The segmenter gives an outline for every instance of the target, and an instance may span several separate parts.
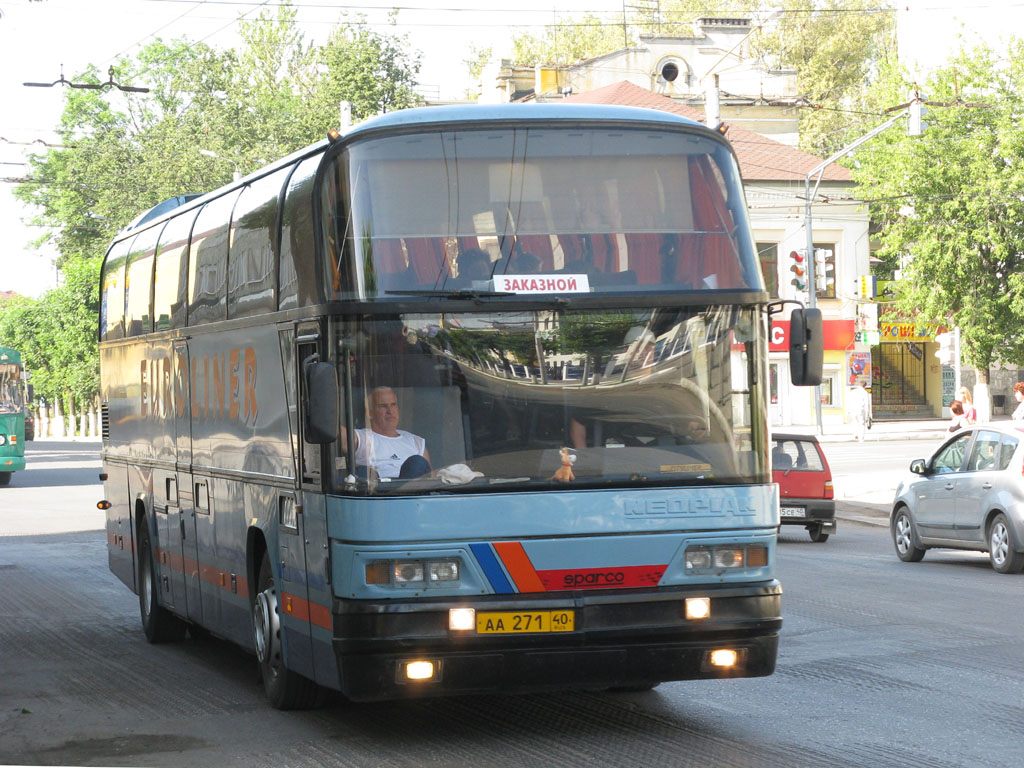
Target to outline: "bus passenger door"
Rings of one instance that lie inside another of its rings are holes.
[[[279,493],[278,539],[280,561],[282,565],[281,582],[282,627],[288,667],[312,680],[316,678],[312,640],[313,630],[317,623],[325,623],[322,601],[310,595],[310,579],[317,580],[317,575],[308,571],[307,554],[326,544],[326,536],[318,520],[326,514],[321,482],[321,446],[308,444],[304,438],[304,424],[305,378],[303,372],[304,361],[320,353],[320,333],[318,324],[304,324],[297,327],[292,368],[298,394],[298,436],[297,453],[300,490],[295,494]],[[326,615],[330,616],[328,600]]]
[[[179,535],[182,566],[179,588],[183,593],[181,599],[174,592],[175,608],[190,620],[198,623],[202,622],[202,608],[200,596],[200,568],[198,557],[195,516],[195,497],[191,470],[192,454],[190,364],[188,345],[187,341],[177,341],[174,345],[174,435],[176,462],[175,490],[177,494],[177,505],[172,508],[170,495],[168,499],[168,529],[174,528]]]

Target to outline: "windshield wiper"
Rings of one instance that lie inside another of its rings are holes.
[[[401,290],[385,290],[386,295],[406,295],[436,298],[465,299],[475,299],[514,296],[518,294],[507,292],[498,292],[469,289],[443,290],[431,289],[405,289]]]

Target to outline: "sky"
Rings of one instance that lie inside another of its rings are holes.
[[[36,297],[57,283],[52,251],[30,245],[43,231],[24,222],[34,213],[12,197],[13,179],[26,175],[25,153],[44,149],[37,141],[56,143],[53,131],[62,110],[64,85],[47,88],[24,87],[23,82],[54,82],[63,75],[70,80],[90,63],[103,70],[119,57],[133,54],[156,37],[170,39],[183,36],[224,49],[237,43],[237,16],[257,13],[261,5],[274,6],[276,0],[265,3],[235,0],[51,0],[0,0],[0,203],[0,289]],[[541,26],[559,18],[588,11],[613,19],[622,13],[623,0],[389,0],[354,0],[350,6],[323,0],[293,0],[306,40],[322,41],[344,14],[361,14],[381,32],[407,33],[411,45],[422,53],[421,83],[423,92],[444,98],[459,98],[470,85],[464,60],[470,57],[471,47],[493,47],[496,55],[509,55],[513,37],[519,30],[539,32]],[[899,33],[903,59],[920,63],[919,72],[942,63],[964,40],[973,44],[984,38],[996,43],[1005,30],[1024,30],[1024,0],[900,0]],[[396,27],[388,27],[388,11],[399,5]]]

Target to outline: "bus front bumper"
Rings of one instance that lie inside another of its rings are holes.
[[[525,596],[515,599],[478,599],[471,604],[477,611],[521,613],[572,610],[574,619],[573,631],[517,634],[479,634],[474,630],[448,630],[448,611],[467,602],[371,603],[336,600],[334,649],[338,660],[340,689],[349,699],[361,701],[478,693],[522,693],[539,691],[647,686],[662,681],[770,675],[774,671],[781,625],[780,607],[781,587],[774,581],[756,586],[666,589],[638,594],[592,594],[566,593],[560,597]],[[710,596],[712,614],[706,619],[687,619],[684,614],[685,597]],[[734,651],[735,663],[723,665],[714,651]],[[430,672],[426,678],[416,679],[411,675]]]
[[[25,470],[26,466],[26,462],[24,456],[0,456],[0,472],[12,472]]]

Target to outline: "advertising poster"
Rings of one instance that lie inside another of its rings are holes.
[[[862,383],[866,388],[870,389],[871,385],[871,357],[870,352],[848,352],[847,369],[847,386],[852,387]]]

